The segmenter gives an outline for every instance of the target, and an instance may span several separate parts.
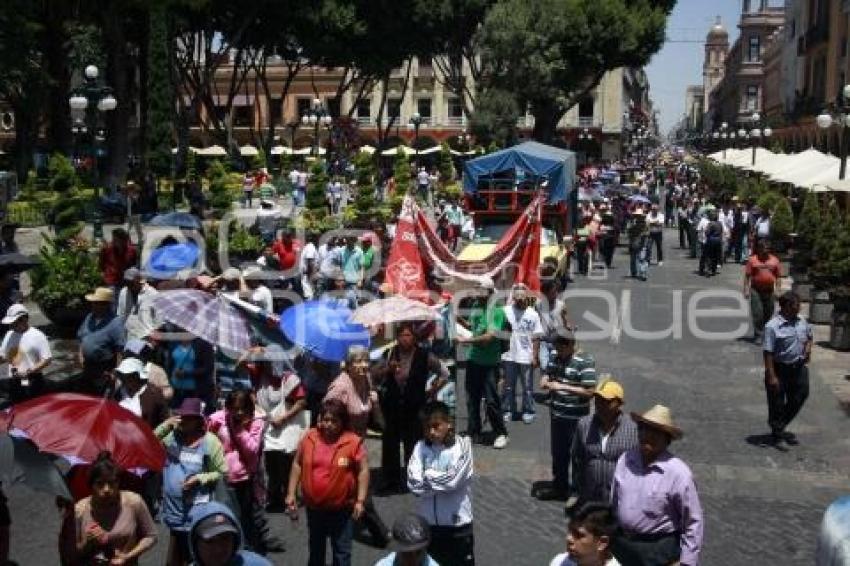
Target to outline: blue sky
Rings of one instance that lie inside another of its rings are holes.
[[[686,87],[693,84],[702,84],[702,64],[704,56],[704,39],[718,14],[730,37],[730,45],[738,36],[737,25],[741,9],[742,0],[716,0],[709,2],[702,0],[679,0],[668,20],[667,31],[668,41],[654,57],[646,69],[650,85],[650,95],[660,113],[660,132],[665,135],[684,113]]]

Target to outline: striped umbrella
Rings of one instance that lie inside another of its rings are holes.
[[[218,347],[233,351],[243,351],[251,346],[252,331],[246,315],[236,306],[221,296],[197,290],[182,289],[162,292],[155,298],[154,305],[160,319],[178,326],[190,333]]]
[[[436,310],[421,302],[399,296],[394,296],[375,300],[357,308],[352,314],[350,321],[365,326],[373,326],[385,323],[419,320],[435,320],[441,318]]]

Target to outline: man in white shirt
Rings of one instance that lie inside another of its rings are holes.
[[[318,271],[319,263],[319,257],[318,250],[315,244],[315,234],[307,234],[306,243],[302,249],[299,259],[301,278],[302,290],[305,299],[312,299],[315,294],[315,276]]]
[[[417,177],[417,182],[419,193],[422,199],[427,201],[430,184],[430,177],[424,167],[419,169]]]
[[[502,405],[505,421],[522,419],[524,423],[531,424],[535,417],[533,394],[533,368],[539,367],[539,347],[544,331],[538,311],[532,306],[527,287],[523,284],[516,284],[512,290],[512,304],[504,306],[507,329],[510,333],[509,350],[502,356],[506,377],[506,383],[503,394]],[[518,413],[515,393],[518,379],[523,389],[522,404],[522,413]]]
[[[651,209],[646,218],[649,231],[650,243],[647,247],[647,263],[651,263],[652,247],[652,242],[654,242],[656,247],[659,266],[663,265],[663,232],[665,219],[665,215],[659,211],[659,204],[652,204]]]
[[[243,278],[250,294],[248,302],[253,304],[268,313],[274,313],[273,302],[273,297],[270,289],[263,282],[269,277],[269,273],[264,273],[261,268],[254,266],[249,266],[243,272]]]
[[[10,399],[13,403],[37,396],[42,392],[44,381],[43,371],[53,360],[48,340],[44,333],[29,325],[29,313],[25,306],[19,303],[11,305],[1,323],[10,326],[0,345],[0,364],[5,364],[8,372],[5,376],[10,388]]]
[[[255,225],[261,236],[265,244],[273,243],[277,235],[277,230],[283,217],[282,209],[270,200],[262,199],[260,202],[260,208],[256,211]]]
[[[126,285],[120,291],[118,300],[117,315],[124,318],[124,324],[128,335],[127,339],[137,338],[141,339],[157,326],[154,300],[159,292],[144,280],[140,271],[136,268],[130,268],[125,271],[124,278]]]
[[[306,171],[298,171],[296,183],[296,189],[295,193],[296,197],[294,204],[296,206],[300,206],[304,204],[304,200],[306,195],[306,190],[308,179],[308,175]]]

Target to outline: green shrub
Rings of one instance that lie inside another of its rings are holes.
[[[321,160],[318,160],[311,166],[305,202],[306,212],[310,217],[313,222],[319,222],[327,216],[326,197],[326,189],[328,181],[328,177],[325,170],[325,163]]]
[[[404,194],[410,190],[412,181],[409,161],[405,153],[401,152],[398,152],[394,159],[393,170],[393,175],[395,180],[397,193]]]
[[[800,247],[811,248],[816,237],[819,224],[822,220],[821,215],[822,214],[818,195],[813,192],[808,192],[805,198],[802,209],[796,225],[796,230]]]
[[[833,199],[827,206],[818,228],[812,252],[814,264],[812,270],[813,275],[818,278],[827,279],[831,278],[832,267],[830,261],[832,250],[841,232],[841,219],[838,207]]]
[[[454,179],[455,175],[453,161],[449,146],[445,141],[441,145],[441,149],[439,155],[438,168],[441,187],[450,184]]]
[[[253,234],[246,228],[237,222],[234,221],[231,225],[229,231],[228,250],[230,254],[242,256],[254,256],[258,257],[262,252],[264,244],[260,236]]]
[[[54,153],[50,158],[48,162],[48,171],[50,179],[49,184],[50,189],[54,191],[61,192],[67,191],[75,188],[79,185],[79,181],[72,163],[67,157],[59,153]]]
[[[782,196],[775,192],[769,191],[760,196],[757,201],[757,205],[760,209],[773,215],[774,212],[777,205],[781,200],[786,200]]]
[[[102,277],[99,269],[97,256],[89,251],[89,242],[83,240],[67,241],[60,241],[45,236],[45,243],[38,254],[42,263],[30,271],[33,291],[32,298],[45,313],[61,309],[76,310],[86,308],[85,295],[102,282]]]
[[[788,199],[784,198],[780,198],[775,206],[771,220],[771,228],[772,238],[778,241],[787,242],[790,235],[793,230],[793,213]]]

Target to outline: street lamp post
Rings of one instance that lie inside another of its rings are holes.
[[[753,142],[752,155],[752,161],[751,165],[755,167],[757,147],[760,141],[769,138],[772,134],[772,129],[764,123],[760,114],[756,112],[751,116],[753,127],[750,133],[750,136]]]
[[[410,125],[414,131],[414,138],[415,164],[418,172],[419,166],[419,131],[421,126],[424,122],[424,118],[417,112],[414,112],[410,118]]]
[[[95,65],[88,65],[83,71],[84,82],[72,92],[68,100],[73,119],[72,132],[79,141],[89,135],[94,179],[94,195],[95,205],[93,215],[93,226],[94,238],[102,238],[102,223],[97,205],[99,196],[100,172],[99,154],[102,153],[101,145],[105,140],[105,128],[100,121],[103,116],[117,107],[118,102],[112,93],[112,89],[98,80],[99,70]]]
[[[843,88],[836,105],[839,112],[833,116],[826,108],[821,114],[817,116],[816,120],[818,127],[825,130],[833,125],[837,125],[841,128],[840,141],[840,160],[839,179],[844,180],[846,172],[848,149],[848,130],[850,130],[850,85],[845,85]]]
[[[311,107],[301,118],[303,126],[312,126],[314,130],[312,153],[318,156],[319,138],[319,130],[320,126],[326,126],[331,124],[333,120],[319,98],[315,98]]]

